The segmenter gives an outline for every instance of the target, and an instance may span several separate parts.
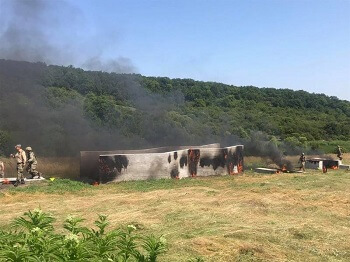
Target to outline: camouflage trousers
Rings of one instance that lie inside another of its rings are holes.
[[[22,163],[18,163],[17,166],[17,180],[21,180],[24,179],[23,170],[24,172],[24,165]]]
[[[37,168],[37,164],[28,164],[27,168],[26,166],[26,171],[31,175],[33,176],[31,177],[38,176],[39,176],[40,173],[36,170]]]

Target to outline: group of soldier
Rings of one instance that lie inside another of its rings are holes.
[[[299,161],[298,161],[300,164],[300,170],[305,171],[305,166],[306,160],[305,153],[302,153],[300,156]],[[339,158],[340,162],[343,158],[343,152],[342,148],[338,145],[336,149],[336,153],[338,158]]]
[[[37,171],[37,159],[31,147],[27,147],[23,150],[21,145],[19,144],[15,146],[16,151],[15,154],[12,154],[9,156],[16,159],[17,178],[16,181],[14,185],[17,186],[20,184],[25,184],[24,175],[24,170],[30,175],[32,179],[36,177],[40,178],[43,174]],[[4,172],[5,170],[3,162],[0,161],[0,177],[4,177]]]

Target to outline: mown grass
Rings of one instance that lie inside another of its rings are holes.
[[[243,175],[174,180],[155,180],[126,182],[96,186],[60,179],[50,182],[7,190],[2,195],[0,209],[0,227],[6,227],[12,219],[27,210],[39,207],[54,214],[60,225],[69,213],[87,218],[85,224],[91,227],[97,213],[109,214],[112,228],[127,224],[135,225],[140,235],[158,234],[163,235],[167,240],[169,251],[160,257],[160,261],[186,261],[195,257],[202,258],[207,261],[350,261],[350,171],[332,170],[325,174],[320,171],[308,171],[302,174],[259,175],[249,170]]]
[[[93,186],[80,182],[67,179],[56,179],[52,181],[48,180],[36,183],[32,183],[25,186],[20,186],[16,188],[9,185],[7,192],[11,194],[26,193],[30,194],[37,193],[57,194],[68,193],[75,193],[80,192],[78,193],[86,192],[86,190],[94,190]]]
[[[307,190],[321,188],[324,190],[332,189],[343,189],[347,184],[343,182],[350,180],[349,172],[344,170],[330,171],[326,175],[319,171],[309,171],[303,174],[288,174],[284,173],[278,175],[258,174],[251,171],[247,171],[244,176],[218,176],[206,177],[188,178],[179,180],[171,179],[155,179],[144,181],[128,181],[95,186],[85,183],[68,179],[62,179],[58,178],[51,181],[49,179],[41,182],[30,184],[16,188],[8,185],[8,190],[11,194],[22,193],[46,193],[50,194],[65,193],[74,193],[83,194],[99,190],[119,192],[149,192],[157,190],[171,190],[179,188],[194,187],[202,187],[214,189],[212,191],[208,191],[206,195],[217,195],[217,190],[226,188],[231,189],[241,190],[253,188],[256,190],[261,190],[265,191],[270,189],[283,187],[287,188],[292,187],[298,190]],[[265,180],[268,176],[268,181]]]

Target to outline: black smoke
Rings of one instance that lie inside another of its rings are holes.
[[[152,93],[141,86],[139,82],[131,75],[125,83],[124,88],[127,98],[137,110],[144,113],[137,127],[146,131],[141,135],[121,134],[117,128],[112,129],[94,125],[84,116],[83,103],[83,98],[78,96],[60,107],[52,108],[46,105],[47,88],[40,84],[48,67],[43,63],[52,64],[67,65],[74,64],[90,70],[100,70],[112,73],[131,73],[137,71],[131,60],[121,55],[114,59],[103,59],[103,46],[96,45],[96,53],[86,52],[86,56],[82,58],[78,57],[77,53],[81,53],[71,42],[78,42],[77,33],[85,28],[83,15],[80,10],[64,1],[26,0],[1,0],[0,5],[0,58],[19,61],[27,61],[36,63],[17,63],[13,61],[0,60],[0,130],[8,130],[0,134],[0,143],[3,136],[7,137],[6,150],[0,148],[0,152],[12,149],[13,145],[19,143],[29,145],[38,150],[39,154],[64,156],[75,155],[81,150],[106,150],[119,148],[126,149],[153,146],[210,143],[220,140],[224,146],[235,144],[244,144],[247,151],[253,151],[257,155],[270,158],[279,165],[286,164],[283,155],[274,144],[267,142],[265,138],[252,136],[250,140],[238,139],[232,135],[227,137],[213,134],[211,129],[205,123],[199,124],[193,121],[187,129],[176,125],[168,119],[168,112],[185,102],[183,94],[177,91],[171,92],[166,95]],[[92,51],[95,39],[87,39],[88,45]],[[200,136],[191,136],[191,129],[202,132]],[[70,23],[70,28],[66,29],[67,19]],[[188,164],[182,161],[182,165]]]
[[[117,73],[133,73],[137,71],[137,70],[130,59],[122,56],[115,59],[110,59],[104,60],[100,57],[99,56],[95,56],[88,59],[82,64],[82,68],[84,68],[88,70],[96,71],[100,71],[112,73],[112,72]]]
[[[80,150],[112,149],[144,146],[147,144],[139,137],[133,137],[129,138],[119,133],[118,130],[112,130],[99,126],[95,126],[85,117],[83,109],[83,98],[78,96],[70,101],[66,101],[62,106],[53,108],[47,105],[47,99],[48,89],[39,84],[42,76],[46,71],[47,65],[40,63],[33,63],[10,61],[0,59],[0,91],[2,95],[0,97],[0,130],[6,130],[10,138],[7,142],[0,151],[8,153],[12,150],[14,145],[19,143],[28,146],[32,146],[40,155],[55,156],[68,156],[77,155]]]
[[[133,106],[143,114],[138,126],[148,132],[146,140],[139,135],[121,134],[117,128],[110,128],[94,125],[85,115],[83,107],[83,98],[79,96],[61,106],[53,108],[48,106],[46,97],[48,93],[47,88],[42,85],[42,80],[47,72],[47,64],[58,64],[62,65],[81,64],[87,69],[112,73],[131,73],[137,71],[129,58],[120,56],[115,59],[103,59],[103,45],[96,44],[96,53],[88,52],[81,62],[76,54],[79,50],[75,50],[71,42],[80,40],[75,38],[78,30],[84,30],[83,17],[82,12],[64,1],[26,0],[2,0],[0,6],[0,102],[0,152],[8,152],[13,144],[21,143],[38,149],[40,154],[53,155],[75,155],[81,150],[105,150],[119,148],[127,149],[169,144],[169,140],[176,144],[179,138],[184,140],[187,134],[178,128],[172,127],[163,120],[167,112],[177,105],[183,103],[183,95],[178,92],[172,92],[165,96],[153,93],[143,88],[133,75],[126,76],[124,85],[119,87]],[[87,39],[89,47],[93,47],[96,39]],[[163,133],[163,141],[159,140],[159,133]],[[102,42],[115,42],[113,38]],[[70,23],[68,29],[64,28],[67,24],[67,19]],[[35,63],[15,62],[17,61],[26,61]],[[150,122],[155,124],[150,126]]]
[[[250,134],[250,138],[243,140],[243,143],[245,147],[244,150],[249,154],[255,156],[259,156],[264,158],[268,158],[270,159],[281,168],[284,167],[290,171],[294,169],[292,162],[286,159],[285,156],[279,147],[273,142],[269,139],[267,135],[261,132],[253,132]],[[285,146],[287,145],[282,145]]]
[[[15,0],[13,1],[5,0],[1,2],[1,9],[0,22],[3,27],[0,37],[0,50],[1,58],[22,61],[37,62],[56,63],[60,64],[64,63],[69,54],[64,55],[61,48],[54,42],[54,32],[60,28],[60,20],[58,16],[62,15],[70,17],[75,16],[75,14],[68,14],[67,6],[65,2],[33,0],[29,1],[23,0]],[[59,9],[64,12],[54,12],[54,7],[59,3]]]
[[[98,70],[107,72],[126,73],[135,73],[137,70],[130,59],[121,55],[115,58],[103,59],[103,53],[105,46],[96,42],[102,42],[108,47],[110,42],[118,45],[118,37],[110,33],[99,36],[88,36],[87,30],[89,25],[84,22],[85,20],[83,13],[76,7],[63,0],[52,1],[42,0],[2,0],[0,3],[0,58],[18,61],[39,62],[44,62],[48,64],[63,65],[75,65],[90,70]],[[103,38],[103,41],[97,41],[95,40]]]

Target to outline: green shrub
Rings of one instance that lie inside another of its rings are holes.
[[[158,256],[166,251],[166,243],[164,237],[149,236],[143,237],[135,234],[136,227],[131,225],[107,232],[106,229],[109,224],[106,215],[99,215],[95,223],[96,229],[82,226],[81,223],[84,219],[78,217],[70,216],[64,222],[63,227],[68,233],[56,233],[53,226],[54,218],[49,214],[37,208],[37,210],[25,212],[23,216],[16,218],[10,231],[0,231],[0,261],[91,261],[127,261],[156,262]]]

